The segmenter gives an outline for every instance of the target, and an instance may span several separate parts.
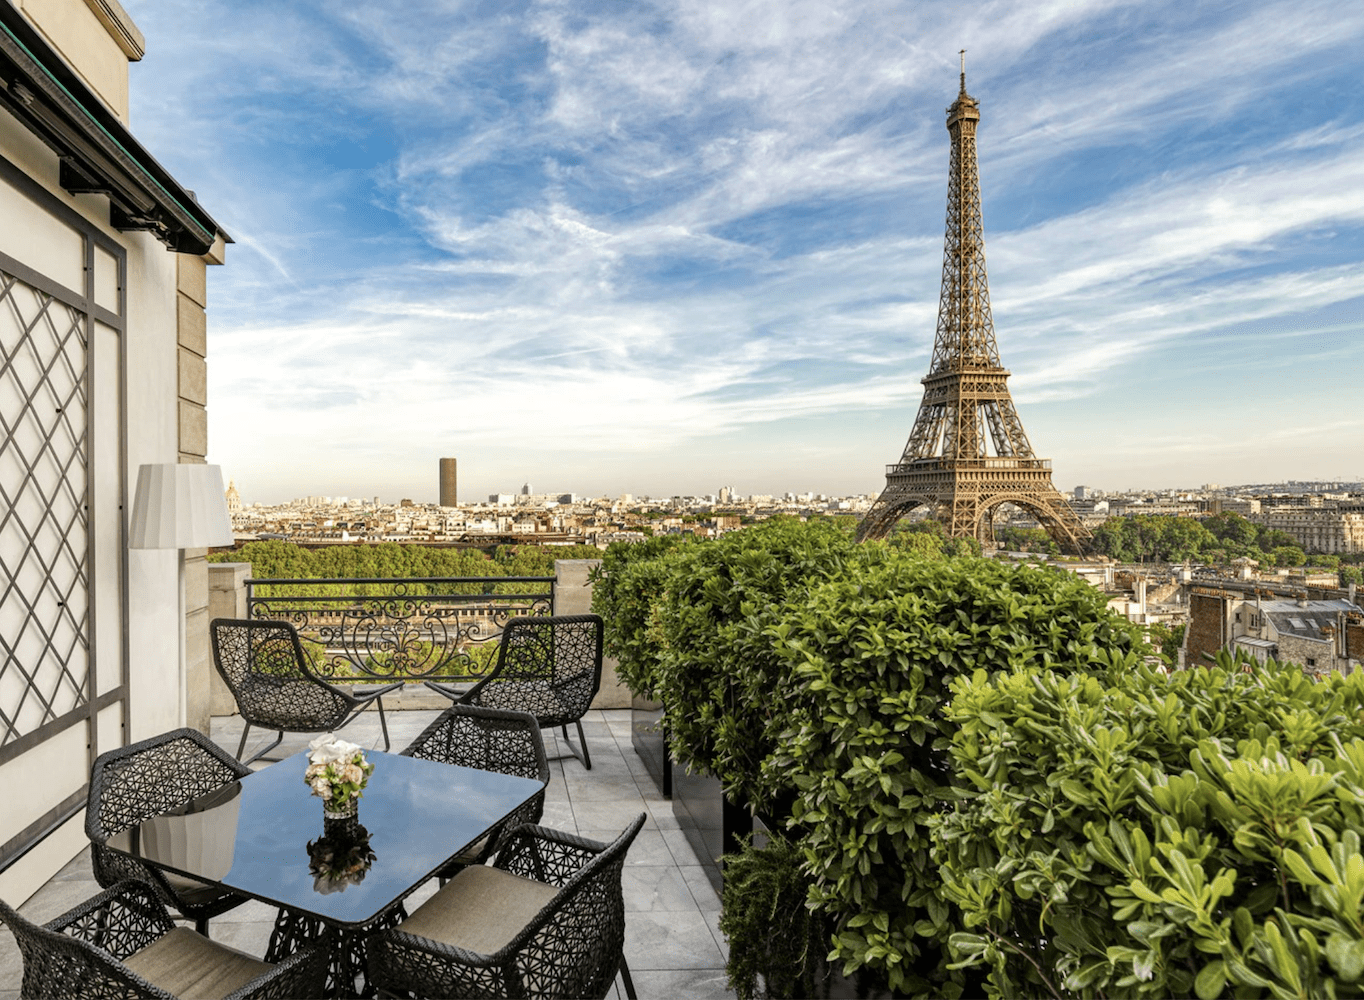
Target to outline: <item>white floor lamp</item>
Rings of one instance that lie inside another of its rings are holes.
[[[233,536],[220,465],[166,463],[140,465],[129,529],[129,547],[136,549],[177,549],[177,573],[180,694],[179,718],[181,726],[187,723],[187,658],[185,624],[185,549],[232,545]]]

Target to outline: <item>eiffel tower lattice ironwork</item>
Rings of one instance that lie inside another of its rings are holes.
[[[976,537],[989,542],[992,534],[990,511],[1007,501],[1032,513],[1062,549],[1075,553],[1084,552],[1091,535],[1051,481],[1050,460],[1035,457],[1007,388],[1008,371],[1001,366],[989,302],[976,149],[979,103],[965,92],[964,56],[960,92],[946,113],[951,149],[944,260],[939,313],[930,372],[923,380],[924,390],[919,412],[900,461],[887,467],[887,485],[859,526],[858,539],[884,538],[903,514],[920,505],[928,505],[950,538]]]

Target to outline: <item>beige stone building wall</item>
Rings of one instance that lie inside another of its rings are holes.
[[[73,197],[61,182],[61,156],[18,117],[0,111],[0,156],[6,163],[0,183],[0,251],[55,286],[54,300],[88,316],[88,304],[82,304],[88,277],[93,305],[123,317],[119,328],[96,322],[87,345],[88,411],[99,426],[86,445],[86,466],[60,469],[78,495],[89,486],[93,504],[84,536],[95,552],[88,597],[100,611],[86,633],[88,658],[73,646],[67,667],[90,696],[85,705],[50,713],[57,718],[24,720],[24,735],[35,738],[0,761],[0,782],[6,790],[5,808],[0,810],[0,898],[18,905],[88,844],[83,825],[85,790],[92,756],[179,726],[182,715],[182,674],[179,644],[177,555],[173,551],[124,549],[127,508],[139,465],[177,461],[186,453],[179,440],[178,407],[181,389],[177,367],[180,334],[176,308],[177,258],[148,232],[113,230],[107,200],[97,194]],[[48,67],[64,62],[91,90],[79,85],[80,103],[127,121],[127,61],[141,56],[141,35],[114,0],[5,0],[21,11],[40,44],[31,57]],[[39,693],[53,675],[48,662],[29,678],[8,674]]]
[[[128,125],[128,62],[141,60],[145,49],[145,41],[141,32],[116,0],[15,0],[16,4],[53,47],[124,125]]]

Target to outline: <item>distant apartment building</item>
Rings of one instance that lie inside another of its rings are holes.
[[[1129,516],[1142,514],[1151,515],[1192,517],[1199,513],[1199,504],[1193,501],[1166,499],[1145,499],[1133,501],[1109,501],[1109,513],[1114,516]]]
[[[1223,497],[1215,497],[1207,501],[1207,513],[1214,515],[1229,513],[1236,514],[1244,517],[1259,514],[1261,510],[1261,500],[1253,498]]]
[[[1364,552],[1364,512],[1297,507],[1271,510],[1254,518],[1258,524],[1290,534],[1305,551],[1332,554],[1350,554]]]
[[[1194,588],[1189,601],[1190,620],[1185,640],[1185,664],[1194,665],[1205,662],[1219,650],[1243,650],[1262,662],[1267,659],[1300,663],[1309,673],[1322,674],[1332,671],[1348,673],[1364,663],[1364,610],[1349,600],[1319,600],[1270,598],[1210,588]]]

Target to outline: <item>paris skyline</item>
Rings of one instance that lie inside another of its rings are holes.
[[[411,4],[380,17],[313,4],[201,3],[192,10],[126,0],[148,39],[147,58],[132,67],[133,127],[173,173],[196,177],[198,196],[238,241],[209,281],[210,456],[254,499],[364,491],[395,496],[431,493],[435,455],[459,455],[462,495],[491,494],[528,478],[587,495],[692,493],[698,483],[744,482],[746,492],[877,493],[915,418],[936,324],[949,153],[943,110],[957,94],[957,49],[967,48],[967,87],[981,103],[979,150],[987,260],[998,345],[1024,425],[1060,488],[1357,478],[1364,439],[1358,383],[1363,343],[1364,112],[1355,80],[1364,13],[1345,3],[983,5],[964,12],[899,4],[644,4],[584,10],[570,4]]]

